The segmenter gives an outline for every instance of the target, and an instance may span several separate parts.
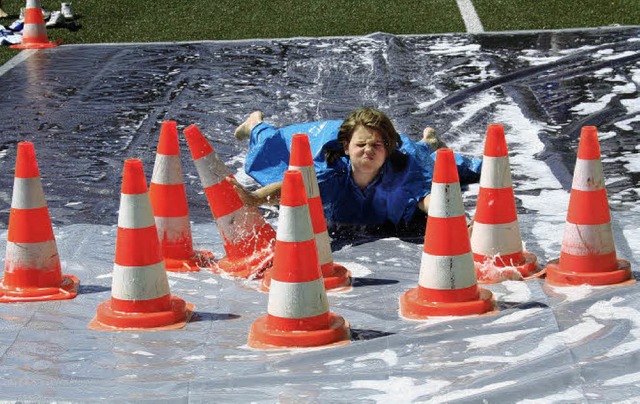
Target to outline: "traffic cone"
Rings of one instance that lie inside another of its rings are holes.
[[[631,279],[631,266],[627,260],[617,259],[602,166],[600,158],[600,149],[596,126],[587,126],[582,128],[572,185],[569,204],[561,250],[560,258],[548,262],[546,269],[546,280],[549,284],[557,286],[568,286],[586,284],[597,286],[621,283]]]
[[[305,192],[303,177],[299,171],[289,170],[285,172],[281,191],[280,210],[274,259],[267,312],[268,314],[255,320],[249,332],[248,345],[254,348],[297,347],[311,347],[348,342],[350,338],[349,324],[340,316],[329,311],[328,303],[318,259],[318,255]]]
[[[13,194],[10,213],[7,240],[4,279],[0,279],[0,303],[71,299],[76,297],[79,284],[78,277],[62,274],[58,252],[47,205],[42,187],[34,146],[32,142],[19,142],[17,150]]]
[[[124,164],[113,275],[111,299],[98,305],[96,316],[89,326],[93,329],[109,330],[118,329],[182,328],[190,318],[192,306],[188,307],[184,300],[170,294],[169,286],[147,188],[142,161],[137,159],[127,159]]]
[[[186,193],[183,179],[178,138],[177,125],[176,121],[165,121],[162,125],[158,147],[149,192],[165,264],[168,271],[177,272],[188,272],[199,271],[201,267],[211,267],[213,254],[209,252],[193,250],[193,246]]]
[[[436,156],[430,204],[429,209],[418,286],[404,293],[400,298],[400,311],[403,316],[410,319],[423,319],[429,316],[438,316],[482,314],[493,309],[492,293],[488,290],[478,287],[466,222],[455,158],[452,149],[439,149]]]
[[[532,276],[538,271],[537,259],[535,255],[523,250],[521,235],[517,216],[515,200],[512,184],[507,146],[503,126],[498,124],[490,124],[487,130],[480,181],[480,188],[478,196],[471,240],[471,244],[478,282],[483,283],[499,282],[505,280],[522,280]]]
[[[273,258],[273,248],[275,240],[275,230],[265,221],[258,208],[246,206],[242,201],[228,178],[233,178],[224,164],[196,125],[192,125],[183,130],[203,186],[213,216],[223,239],[226,257],[216,262],[218,270],[236,277],[246,278],[262,276],[265,269],[271,265]]]
[[[11,45],[11,48],[18,49],[39,49],[56,47],[63,41],[61,40],[50,42],[48,39],[40,0],[27,0],[26,4],[24,24],[22,32],[23,37],[21,44]]]
[[[350,273],[344,266],[334,263],[331,250],[330,242],[315,170],[308,137],[306,134],[295,134],[292,139],[289,169],[302,172],[313,227],[320,265],[326,290],[343,291],[349,290],[348,286],[352,283]],[[267,269],[261,284],[261,290],[268,291],[271,278],[271,271]]]

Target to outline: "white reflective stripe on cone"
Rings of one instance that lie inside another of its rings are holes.
[[[446,218],[464,216],[464,207],[461,195],[460,183],[433,183],[432,188],[428,214],[431,217]]]
[[[156,154],[156,158],[153,170],[151,182],[163,185],[174,185],[183,183],[183,176],[181,166],[180,157],[176,155],[168,155]]]
[[[505,224],[486,224],[475,221],[473,225],[473,230],[471,238],[471,245],[473,253],[489,256],[493,256],[497,254],[513,254],[522,251],[522,243],[519,225],[517,221]]]
[[[23,35],[23,38],[38,38],[46,36],[46,29],[44,24],[26,23],[22,31]]]
[[[423,252],[422,256],[419,279],[419,285],[425,288],[443,290],[451,290],[467,288],[477,284],[475,269],[473,259],[471,252],[455,256],[437,256],[428,254]]]
[[[278,224],[276,235],[276,240],[287,242],[299,242],[314,239],[314,235],[309,213],[308,205],[304,205],[293,207],[280,205],[280,208]]]
[[[319,257],[319,263],[321,266],[334,261],[333,260],[330,244],[330,239],[327,230],[323,231],[323,232],[315,234],[315,239]]]
[[[308,200],[309,199],[317,197],[321,194],[320,193],[315,170],[314,166],[289,166],[289,169],[292,170],[300,171],[302,175]]]
[[[216,219],[216,224],[222,236],[228,240],[233,244],[251,238],[256,237],[255,231],[263,225],[264,220],[259,211],[255,208],[250,208],[246,206],[243,206],[231,213]]]
[[[500,157],[483,156],[480,181],[480,187],[485,188],[512,188],[512,181],[510,169],[510,165],[508,156]]]
[[[268,305],[268,313],[276,317],[298,319],[307,318],[320,315],[328,312],[329,308],[323,279],[321,278],[313,281],[294,283],[282,282],[272,279],[270,285]]]
[[[6,250],[6,256],[7,266],[16,266],[31,269],[40,269],[45,270],[57,267],[59,264],[59,257],[55,239],[43,242],[35,243],[16,243],[7,241]]]
[[[17,209],[31,209],[40,208],[46,206],[46,202],[41,183],[40,177],[22,178],[14,177],[14,186],[11,207]]]
[[[605,182],[603,172],[602,164],[600,159],[594,160],[589,160],[577,159],[576,162],[572,184],[572,189],[583,191],[593,191],[600,190],[605,188]]]
[[[191,234],[189,216],[183,216],[181,217],[155,217],[155,223],[158,230],[160,240],[178,240]]]
[[[27,0],[26,5],[26,9],[31,8],[41,8],[41,1],[39,0]]]
[[[122,300],[147,300],[159,298],[169,294],[169,286],[164,262],[160,261],[159,263],[146,266],[122,266],[114,263],[112,286],[112,297]]]
[[[130,229],[144,228],[155,225],[152,209],[149,197],[147,193],[141,194],[121,194],[119,215],[118,218],[118,227]]]
[[[561,250],[565,253],[577,256],[583,256],[591,254],[604,255],[615,251],[614,240],[612,230],[611,223],[607,223],[598,225],[580,225],[566,222]]]
[[[230,174],[227,168],[214,151],[194,161],[198,173],[203,187],[205,189],[211,186],[218,184]]]

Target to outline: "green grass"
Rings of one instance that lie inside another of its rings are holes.
[[[398,0],[393,2],[378,0],[259,0],[190,0],[186,1],[116,0],[79,0],[72,5],[77,16],[76,24],[65,28],[48,28],[47,33],[50,40],[63,39],[65,44],[86,43],[136,42],[243,39],[250,38],[278,38],[302,36],[325,36],[364,35],[378,31],[396,34],[426,34],[465,31],[464,25],[455,0]],[[584,0],[579,2],[563,0],[473,0],[486,31],[604,26],[614,24],[629,25],[640,24],[640,0]],[[10,18],[0,19],[0,24],[7,26],[17,18],[20,8],[27,3],[23,0],[3,0],[3,9],[10,14]],[[0,66],[19,52],[3,45],[0,49]],[[60,2],[45,0],[41,4],[48,10],[60,9]]]

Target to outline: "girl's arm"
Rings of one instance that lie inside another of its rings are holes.
[[[233,185],[243,203],[248,206],[256,207],[262,205],[278,205],[280,201],[280,193],[282,182],[276,182],[253,191],[249,191],[233,178],[227,178]]]

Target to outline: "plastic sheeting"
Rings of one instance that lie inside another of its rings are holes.
[[[381,34],[352,38],[314,38],[195,43],[64,46],[34,53],[0,76],[0,184],[0,217],[4,250],[17,141],[34,141],[64,271],[81,278],[80,296],[68,301],[0,305],[0,400],[91,401],[102,398],[132,401],[237,402],[526,402],[573,402],[634,400],[640,393],[640,286],[551,288],[539,280],[488,285],[497,298],[499,311],[492,315],[412,321],[399,318],[397,297],[417,284],[422,246],[421,236],[337,238],[333,243],[334,259],[351,269],[356,279],[351,292],[329,294],[330,308],[352,323],[351,344],[325,349],[260,351],[245,347],[250,323],[265,313],[268,295],[257,291],[258,281],[234,280],[207,272],[168,275],[172,293],[196,305],[196,318],[180,331],[105,333],[86,329],[99,303],[109,298],[122,165],[125,158],[140,157],[150,178],[161,121],[173,118],[182,128],[196,122],[240,181],[251,184],[241,169],[247,145],[233,139],[233,130],[252,110],[262,109],[269,121],[279,125],[308,120],[341,118],[358,105],[370,105],[387,111],[401,132],[418,138],[424,126],[433,126],[456,152],[481,156],[486,125],[497,122],[505,125],[521,229],[526,248],[543,263],[558,257],[580,127],[598,125],[618,255],[629,260],[637,272],[640,237],[638,209],[640,102],[640,27],[592,30],[471,35],[397,36]],[[223,248],[186,145],[182,142],[183,162],[195,243],[221,257]],[[464,189],[465,206],[472,215],[478,184]],[[264,211],[269,221],[277,226],[277,209]]]

